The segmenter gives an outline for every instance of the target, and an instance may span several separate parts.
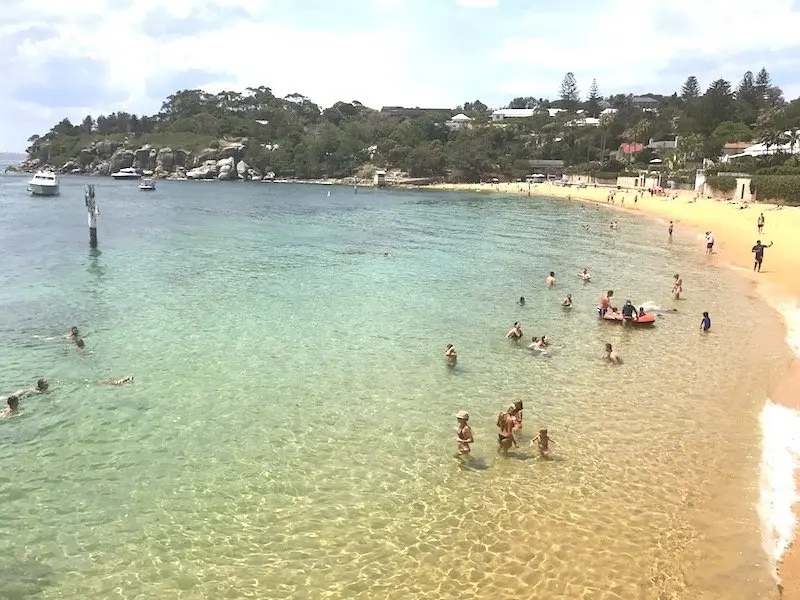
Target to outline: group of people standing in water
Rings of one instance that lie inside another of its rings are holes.
[[[6,396],[0,396],[0,403],[5,403],[0,418],[7,418],[15,415],[20,411],[20,399],[48,393],[52,389],[47,379],[39,378],[34,387],[20,389]],[[85,348],[85,343],[79,332],[77,327],[73,326],[63,339],[73,340],[77,351],[82,352]],[[133,381],[134,376],[126,376],[119,378],[105,379],[97,381],[97,385],[121,385]]]

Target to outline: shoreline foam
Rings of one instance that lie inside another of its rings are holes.
[[[753,283],[760,298],[780,316],[786,331],[785,340],[794,358],[784,378],[768,392],[760,416],[762,438],[758,512],[762,533],[762,544],[769,559],[781,598],[800,599],[800,545],[795,544],[800,512],[800,369],[800,316],[797,299],[800,295],[800,239],[795,235],[800,229],[800,209],[752,202],[743,209],[741,204],[696,197],[694,192],[678,191],[676,198],[651,196],[642,190],[617,190],[615,203],[606,202],[611,188],[582,188],[512,183],[508,184],[437,185],[428,187],[456,191],[475,191],[535,196],[547,196],[592,203],[631,213],[638,213],[663,222],[674,221],[676,231],[687,228],[698,240],[698,251],[704,247],[702,231],[712,230],[716,239],[714,257]],[[776,249],[767,252],[762,273],[752,273],[752,254],[749,249],[760,237],[764,242],[777,241]],[[765,233],[759,234],[755,225],[758,213],[766,213]],[[628,205],[621,204],[624,197]]]

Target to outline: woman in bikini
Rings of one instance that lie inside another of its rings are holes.
[[[468,424],[469,414],[466,410],[461,410],[456,416],[458,422],[457,437],[458,447],[456,456],[460,458],[466,457],[471,451],[470,443],[471,445],[474,440],[471,428]]]
[[[514,404],[508,407],[507,411],[499,414],[497,420],[496,424],[498,428],[498,452],[506,456],[512,445],[518,448],[518,444],[513,434],[517,423],[516,417],[518,410]]]

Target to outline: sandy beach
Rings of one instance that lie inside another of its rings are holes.
[[[611,187],[579,188],[539,184],[530,186],[530,197],[549,196],[593,203],[633,213],[639,212],[651,218],[663,221],[665,238],[669,221],[674,221],[674,235],[690,235],[697,238],[698,253],[705,251],[704,231],[711,231],[715,238],[715,262],[727,265],[752,282],[755,290],[767,303],[778,311],[791,335],[793,315],[797,310],[800,290],[800,208],[757,203],[747,205],[706,198],[696,199],[693,191],[682,191],[659,197],[633,190],[617,190],[614,204],[607,201]],[[800,362],[792,360],[783,378],[773,383],[767,394],[773,401],[794,410],[800,410]],[[783,599],[800,599],[800,545],[792,543],[782,556],[778,566]],[[430,187],[455,191],[497,192],[528,195],[528,185],[520,183],[501,184],[438,184]],[[761,273],[754,273],[752,248],[758,238],[767,246],[772,242],[775,246],[766,251]],[[795,516],[793,540],[797,538],[800,506],[793,502]],[[757,230],[757,217],[763,213],[765,220],[764,231],[760,235]],[[800,490],[800,470],[795,470],[795,487]],[[788,339],[793,351],[797,353],[796,343]]]

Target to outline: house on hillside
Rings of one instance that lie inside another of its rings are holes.
[[[426,116],[438,116],[442,114],[450,114],[452,109],[424,108],[417,107],[413,108],[409,108],[400,106],[385,106],[381,108],[380,113],[387,116],[400,117],[417,117],[425,115]]]
[[[451,130],[457,130],[467,128],[471,128],[473,119],[469,117],[462,113],[456,115],[451,118],[445,123],[447,127]]]
[[[651,137],[646,147],[650,149],[658,151],[669,150],[676,150],[678,141],[677,138],[673,140],[664,140],[656,141]]]
[[[727,142],[723,147],[721,152],[721,156],[730,156],[739,154],[743,152],[753,145],[753,142]]]
[[[535,109],[513,109],[505,108],[493,111],[491,117],[492,121],[500,121],[508,119],[521,118],[529,118],[533,116],[535,112]]]
[[[659,101],[649,96],[634,96],[632,99],[633,106],[647,112],[653,112],[657,111],[658,107]]]

